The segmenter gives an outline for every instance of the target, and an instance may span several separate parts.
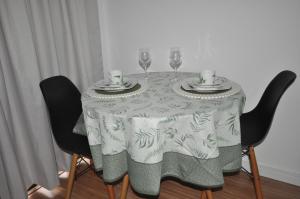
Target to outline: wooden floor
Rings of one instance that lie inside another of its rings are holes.
[[[245,173],[241,172],[239,174],[225,177],[225,184],[223,188],[219,190],[215,190],[213,193],[214,199],[251,199],[255,198],[254,189],[248,176]],[[76,180],[74,186],[72,194],[72,199],[108,199],[104,184],[92,171],[88,171],[88,172]],[[263,192],[266,199],[300,199],[300,187],[262,177],[262,182]],[[177,182],[170,180],[166,180],[161,183],[160,195],[153,198],[166,199],[200,199],[200,192],[198,189],[183,185]],[[63,199],[64,197],[67,178],[68,173],[63,173],[60,177],[61,185],[51,191],[49,191],[43,188],[39,188],[31,190],[29,196],[30,199]],[[129,188],[127,199],[132,199],[145,198],[145,196],[139,196]],[[116,186],[116,192],[119,197],[120,189],[120,184]]]

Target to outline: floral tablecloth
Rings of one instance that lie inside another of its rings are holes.
[[[136,191],[145,194],[155,195],[159,193],[160,179],[166,176],[172,176],[187,182],[206,187],[218,187],[224,185],[223,172],[227,172],[239,170],[241,166],[241,148],[240,125],[239,117],[244,107],[245,96],[242,90],[234,95],[225,98],[211,100],[191,99],[177,94],[172,89],[174,73],[169,72],[161,72],[157,73],[149,73],[147,81],[148,90],[138,95],[125,98],[111,99],[101,99],[89,96],[86,91],[82,96],[82,102],[85,125],[94,163],[96,170],[103,170],[103,177],[106,182],[113,182],[119,179],[128,171],[131,184]],[[179,79],[198,76],[196,73],[178,73]],[[126,77],[139,81],[144,79],[144,74],[134,74]]]

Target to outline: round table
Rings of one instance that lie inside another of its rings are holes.
[[[244,107],[245,96],[242,90],[231,96],[224,98],[210,100],[194,99],[179,95],[172,89],[174,73],[170,72],[157,72],[148,74],[147,83],[147,90],[135,96],[112,99],[102,99],[89,95],[87,90],[82,96],[82,102],[85,126],[96,170],[103,170],[103,177],[105,182],[113,182],[119,180],[127,171],[132,186],[138,193],[156,195],[159,191],[161,178],[168,176],[175,177],[183,181],[204,187],[212,188],[222,186],[224,182],[223,172],[238,171],[241,167],[241,142],[239,117]],[[125,78],[144,82],[144,74],[132,74]],[[178,73],[178,80],[197,76],[197,73]]]

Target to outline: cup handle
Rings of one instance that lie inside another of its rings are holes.
[[[205,83],[203,82],[204,80],[201,74],[199,76],[200,84]]]

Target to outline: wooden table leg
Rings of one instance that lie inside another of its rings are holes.
[[[106,185],[109,198],[110,199],[117,199],[115,197],[115,193],[113,185],[108,185],[110,184]]]
[[[127,173],[123,178],[122,186],[121,190],[121,194],[120,198],[122,199],[126,199],[127,195],[128,188],[129,182],[129,177]]]

